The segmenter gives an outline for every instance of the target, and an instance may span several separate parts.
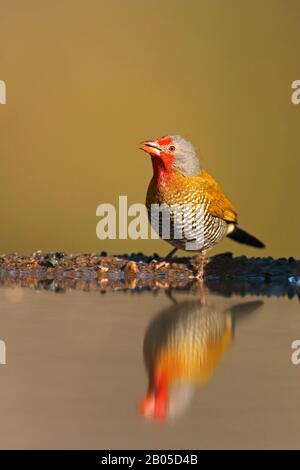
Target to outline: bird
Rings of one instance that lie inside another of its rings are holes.
[[[237,212],[235,208],[223,192],[219,184],[206,170],[202,169],[193,144],[178,135],[170,135],[151,140],[142,141],[140,149],[146,152],[151,157],[153,169],[153,176],[149,184],[146,199],[146,206],[151,224],[160,237],[166,240],[174,247],[165,259],[169,261],[178,249],[198,252],[198,261],[204,261],[206,252],[226,237],[243,244],[258,248],[265,248],[264,243],[238,226]],[[157,207],[162,207],[166,209],[170,218],[169,232],[164,225],[163,211],[158,212]],[[200,206],[202,211],[197,211]]]
[[[143,346],[144,361],[149,380],[147,392],[138,403],[139,412],[143,417],[161,421],[177,417],[187,409],[193,397],[196,388],[204,386],[214,374],[218,366],[232,345],[236,323],[252,314],[263,305],[263,301],[250,301],[234,305],[225,310],[220,310],[216,305],[204,304],[198,299],[192,300],[187,299],[179,302],[172,298],[174,304],[160,311],[151,321],[146,330]]]

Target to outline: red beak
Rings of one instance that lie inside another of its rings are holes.
[[[141,147],[139,148],[152,156],[155,156],[160,157],[161,155],[161,149],[159,145],[156,141],[143,141],[145,142],[141,142]]]

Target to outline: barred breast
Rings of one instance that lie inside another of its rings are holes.
[[[227,235],[228,225],[226,221],[211,214],[209,210],[211,203],[204,190],[196,184],[191,183],[183,184],[179,176],[177,180],[158,186],[151,181],[148,190],[146,202],[149,220],[154,230],[164,239],[177,248],[192,251],[202,251],[210,249],[219,242]],[[167,216],[169,217],[170,225],[167,225]],[[159,204],[160,210],[157,209]]]
[[[154,319],[148,328],[144,341],[144,356],[146,367],[151,375],[159,369],[171,380],[185,379],[192,378],[199,382],[205,381],[210,375],[219,361],[222,355],[228,348],[231,343],[232,335],[232,324],[230,315],[225,314],[212,307],[202,305],[197,301],[186,301],[171,307]]]

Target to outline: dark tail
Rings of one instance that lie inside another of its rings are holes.
[[[244,244],[258,248],[263,248],[266,246],[262,242],[239,227],[235,226],[232,232],[227,235],[228,237],[229,238],[239,243]]]

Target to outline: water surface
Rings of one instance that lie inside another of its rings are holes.
[[[291,343],[300,337],[299,298],[255,296],[224,295],[206,290],[205,299],[197,287],[187,290],[175,290],[168,294],[162,289],[157,291],[100,293],[71,290],[61,294],[43,290],[16,287],[0,287],[0,337],[6,344],[6,365],[0,365],[0,448],[97,448],[101,449],[170,448],[204,449],[225,448],[300,448],[300,409],[299,405],[300,367],[291,363]]]

